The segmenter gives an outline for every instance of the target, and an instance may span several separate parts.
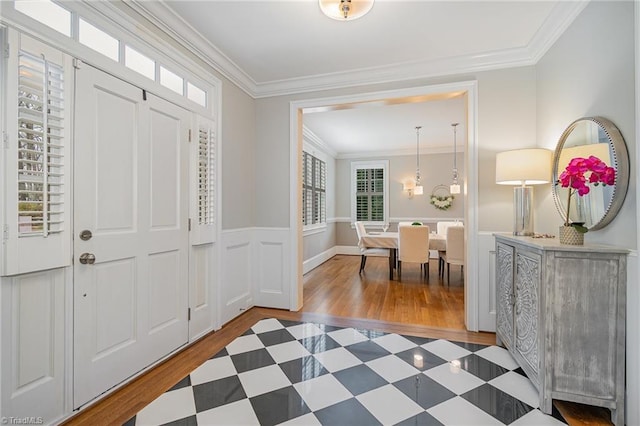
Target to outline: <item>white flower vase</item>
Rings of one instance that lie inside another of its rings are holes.
[[[579,232],[572,226],[563,226],[565,225],[559,227],[559,240],[561,244],[572,245],[584,245],[584,233]]]

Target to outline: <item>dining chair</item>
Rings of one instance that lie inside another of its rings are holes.
[[[452,226],[447,229],[446,240],[446,252],[440,255],[440,258],[447,267],[447,283],[450,284],[450,265],[461,265],[461,274],[463,274],[465,250],[464,235],[464,226]],[[442,278],[444,278],[444,266],[443,269]]]
[[[421,263],[421,273],[423,269],[428,280],[429,264],[429,234],[430,230],[428,226],[402,226],[399,228],[398,251],[398,279],[401,280],[402,266],[402,262]]]
[[[355,227],[358,239],[358,246],[360,250],[361,256],[361,260],[359,274],[364,270],[366,263],[367,256],[380,256],[389,258],[390,254],[390,250],[382,248],[368,248],[363,245],[362,238],[366,235],[366,231],[365,227],[363,223],[359,221],[355,222]]]
[[[437,234],[438,234],[446,238],[447,229],[452,226],[463,226],[463,222],[459,221],[439,221],[436,225]],[[444,263],[443,258],[444,254],[444,250],[438,250],[438,276],[444,278]]]

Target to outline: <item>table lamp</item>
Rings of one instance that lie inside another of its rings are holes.
[[[498,153],[496,157],[496,183],[504,185],[517,185],[514,189],[514,235],[525,236],[533,236],[533,189],[530,185],[550,183],[552,151],[545,149],[533,148],[514,150]]]

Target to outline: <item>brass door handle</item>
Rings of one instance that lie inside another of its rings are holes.
[[[94,264],[95,262],[95,255],[91,253],[84,253],[80,255],[79,260],[81,264]]]

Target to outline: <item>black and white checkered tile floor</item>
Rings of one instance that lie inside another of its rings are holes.
[[[535,389],[506,350],[497,347],[399,335],[374,331],[271,319],[266,319],[259,322],[128,421],[125,425],[277,425],[441,425],[561,425],[559,413],[549,417],[538,410],[538,397]]]

